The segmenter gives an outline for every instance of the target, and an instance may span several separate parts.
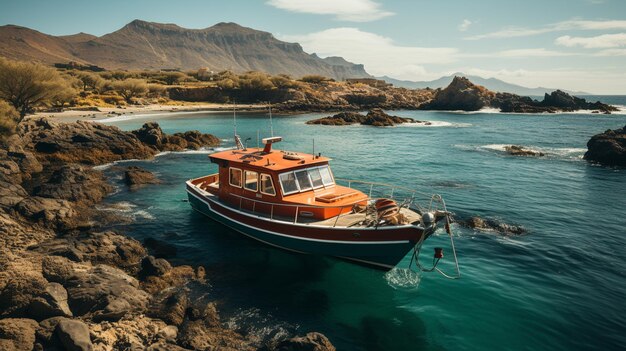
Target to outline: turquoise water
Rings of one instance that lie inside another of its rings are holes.
[[[310,152],[314,137],[317,151],[334,159],[331,164],[336,177],[396,183],[443,195],[450,209],[462,217],[477,215],[527,227],[528,235],[510,236],[453,227],[463,278],[454,282],[435,274],[422,274],[419,286],[400,288],[391,284],[383,272],[328,258],[292,254],[258,244],[200,216],[185,201],[184,180],[216,171],[204,153],[170,153],[149,161],[131,161],[156,173],[165,183],[129,193],[121,184],[118,171],[111,168],[106,172],[120,183],[119,191],[108,199],[106,206],[123,203],[136,222],[119,229],[139,239],[152,236],[174,243],[179,249],[174,262],[205,265],[214,284],[204,292],[220,301],[225,320],[245,332],[271,338],[273,325],[298,334],[313,330],[324,332],[340,350],[622,350],[626,341],[626,170],[591,165],[581,159],[590,135],[626,125],[626,115],[561,114],[557,115],[506,115],[490,113],[465,114],[418,111],[395,111],[399,115],[433,121],[435,126],[379,128],[362,126],[334,127],[304,125],[305,121],[320,114],[274,117],[274,134],[285,137],[281,148]],[[168,133],[193,129],[213,133],[232,146],[232,116],[218,113],[193,113],[158,117],[161,127]],[[267,137],[269,125],[265,116],[257,114],[238,115],[238,132],[255,147],[257,130]],[[544,151],[546,158],[507,157],[501,150],[502,144],[518,144]],[[443,234],[428,239],[425,250],[429,256],[433,246],[446,247],[446,270],[452,269],[447,238]],[[111,122],[126,130],[133,129],[156,116]],[[398,267],[407,267],[409,255]]]

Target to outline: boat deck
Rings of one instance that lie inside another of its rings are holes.
[[[376,214],[371,211],[356,212],[352,211],[345,213],[326,219],[322,220],[301,216],[297,218],[293,216],[287,217],[259,211],[255,211],[248,209],[239,207],[225,201],[220,200],[216,195],[199,187],[194,186],[200,193],[214,201],[218,202],[222,205],[247,214],[263,218],[279,221],[317,226],[338,227],[345,227],[360,228],[376,226]],[[408,208],[401,208],[399,212],[405,219],[403,225],[411,224],[420,226],[421,216],[418,212]],[[395,224],[383,222],[378,225],[390,226]]]

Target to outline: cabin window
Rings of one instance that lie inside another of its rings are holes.
[[[274,196],[277,194],[276,193],[271,176],[267,174],[261,174],[260,181],[260,189],[261,193],[268,195]]]
[[[245,171],[245,184],[244,186],[246,190],[252,191],[256,192],[258,189],[258,174],[257,172],[249,171]]]
[[[294,172],[299,185],[300,190],[303,191],[310,190],[312,187],[311,181],[308,175],[308,171],[305,169],[306,170],[302,170],[296,171]]]
[[[230,185],[236,187],[241,188],[242,184],[242,170],[240,169],[234,168],[230,168],[230,174],[229,179]]]
[[[334,185],[334,181],[329,167],[327,166],[323,166],[319,168],[319,169],[322,181],[324,185],[325,186],[329,186]]]
[[[308,169],[308,173],[313,186],[313,188],[319,188],[323,186],[323,182],[321,174],[319,168],[310,168],[312,169]]]
[[[289,173],[284,173],[279,175],[279,178],[283,192],[283,195],[286,195],[294,193],[299,191],[298,184],[297,184],[295,176],[293,172],[287,172]]]

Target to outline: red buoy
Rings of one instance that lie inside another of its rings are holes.
[[[439,259],[443,258],[443,248],[437,247],[435,248],[434,249],[435,253],[434,254],[434,258]]]

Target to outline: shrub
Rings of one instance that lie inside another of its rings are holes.
[[[310,83],[319,84],[329,79],[325,77],[320,75],[304,75],[300,80],[307,83]]]
[[[148,85],[144,80],[140,79],[125,79],[125,80],[113,82],[111,85],[113,89],[120,95],[124,98],[127,103],[131,103],[134,98],[140,97],[144,95],[148,92]]]
[[[19,119],[19,114],[12,105],[5,101],[0,100],[0,141],[11,135],[15,133],[15,128]]]
[[[21,121],[28,112],[33,110],[35,107],[52,103],[54,99],[59,97],[59,91],[69,92],[67,89],[69,85],[56,70],[42,65],[24,62],[11,61],[6,59],[0,58],[0,97],[10,103],[19,113]]]

